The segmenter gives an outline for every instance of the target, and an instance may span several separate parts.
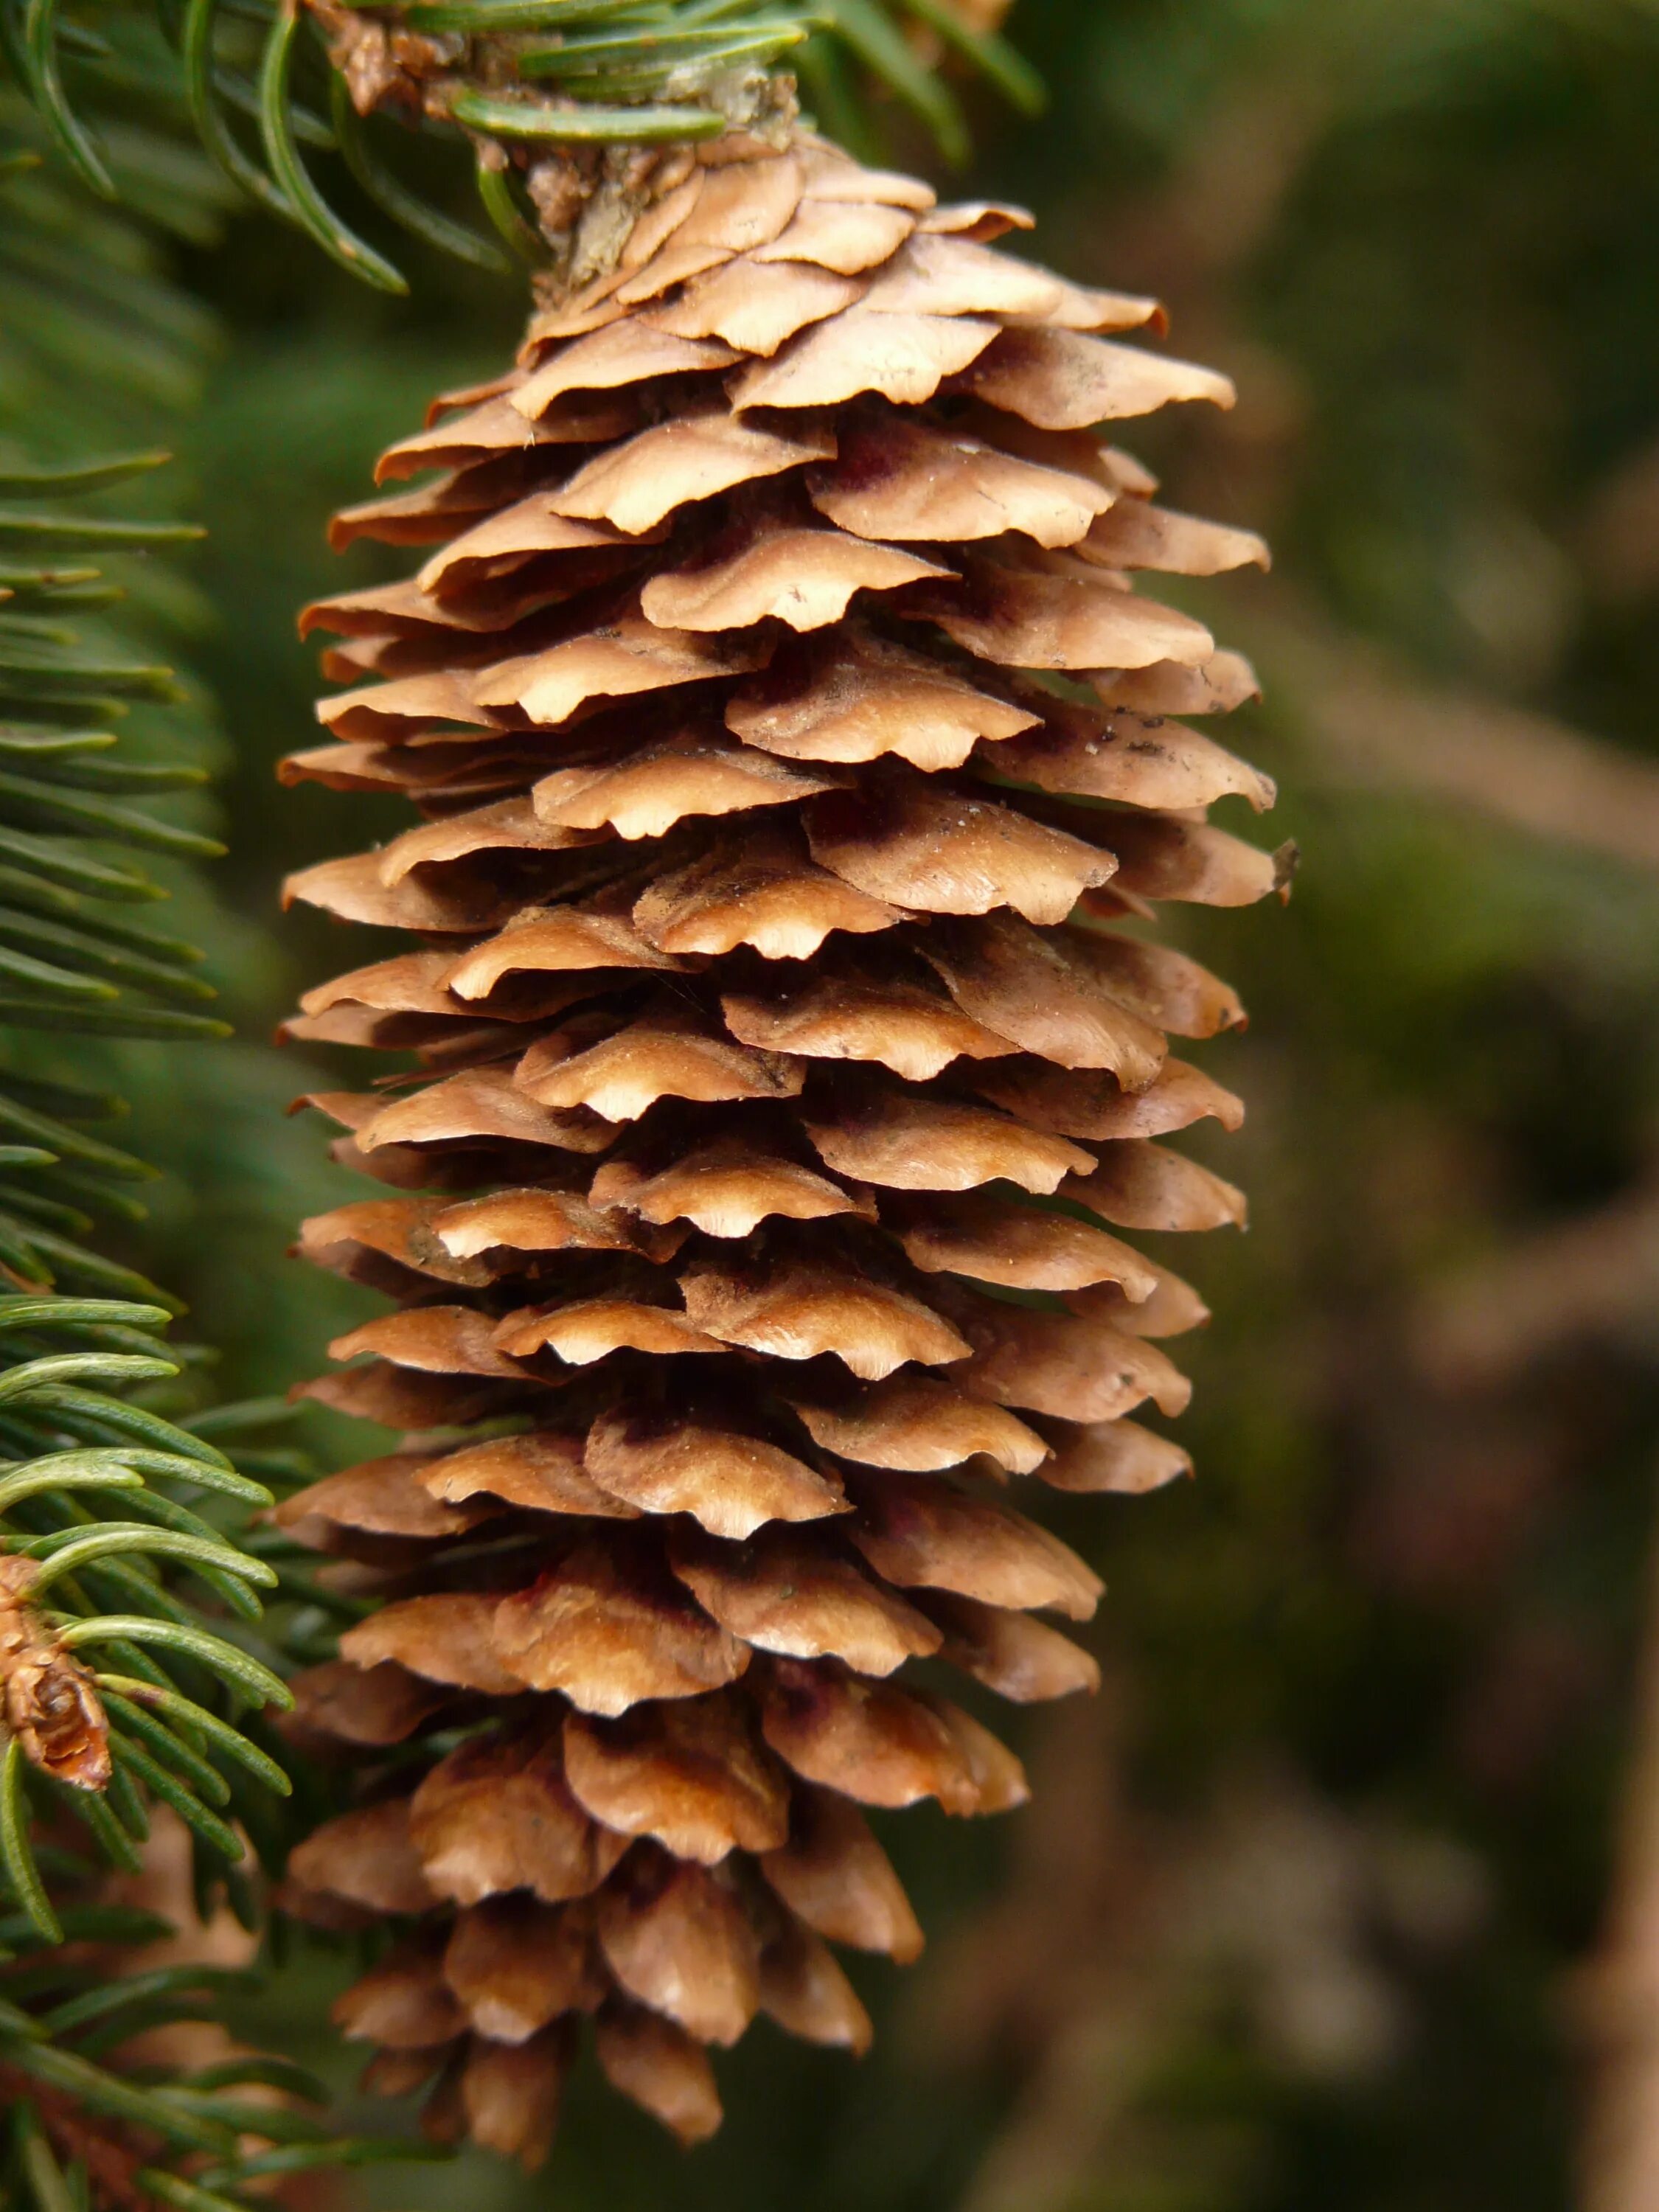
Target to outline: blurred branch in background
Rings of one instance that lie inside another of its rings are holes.
[[[1450,1387],[1498,1386],[1554,1352],[1600,1340],[1650,1358],[1659,1352],[1659,1187],[1650,1179],[1638,1183],[1602,1208],[1504,1246],[1497,1255],[1426,1293],[1415,1319],[1413,1346],[1424,1371]]]
[[[1293,614],[1287,619],[1274,617],[1255,632],[1261,661],[1308,735],[1308,776],[1357,792],[1401,787],[1468,809],[1537,838],[1571,846],[1644,871],[1659,870],[1659,766],[1545,715],[1494,697],[1428,683],[1376,646]]]

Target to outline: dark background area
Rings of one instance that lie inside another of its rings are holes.
[[[1272,830],[1305,854],[1291,904],[1184,923],[1184,941],[1243,988],[1253,1026],[1205,1062],[1251,1102],[1246,1131],[1192,1146],[1253,1193],[1252,1231],[1168,1251],[1218,1311],[1194,1358],[1198,1483],[1145,1501],[1060,1501],[1054,1525],[1107,1575],[1101,1699],[1016,1727],[1037,1787],[1032,1809],[981,1830],[918,1811],[883,1828],[933,1940],[916,1969],[854,1968],[880,2034],[862,2066],[793,2046],[763,2024],[720,2068],[727,2129],[688,2159],[583,2076],[551,2167],[532,2183],[483,2160],[376,2178],[378,2205],[645,2212],[1553,2212],[1574,2201],[1588,2112],[1622,2096],[1605,1938],[1613,1888],[1639,1889],[1642,1852],[1616,1848],[1632,1793],[1659,1421],[1659,775],[1651,647],[1659,566],[1659,9],[1632,0],[1024,0],[1009,27],[1053,88],[1048,113],[1024,125],[976,100],[977,165],[960,188],[1012,194],[1041,216],[1032,252],[1068,273],[1168,299],[1176,348],[1237,376],[1236,413],[1182,418],[1148,451],[1172,503],[1267,530],[1279,555],[1273,577],[1194,588],[1191,603],[1260,661],[1268,696],[1227,738],[1281,781]],[[305,984],[370,952],[276,903],[285,871],[362,843],[373,804],[273,785],[276,757],[308,742],[315,670],[293,638],[299,603],[382,571],[326,553],[322,526],[437,391],[502,364],[516,341],[518,287],[402,248],[413,298],[380,299],[252,212],[231,211],[216,241],[173,249],[177,278],[218,320],[175,441],[189,477],[173,495],[210,525],[182,650],[218,701],[228,842],[216,951],[244,1042],[147,1084],[134,1137],[179,1170],[161,1200],[154,1272],[185,1291],[234,1392],[279,1389],[316,1367],[352,1296],[280,1256],[295,1219],[339,1188],[321,1130],[280,1115],[317,1067],[262,1042]],[[277,1979],[257,2023],[318,2056],[317,1962]],[[1644,2212],[1611,2182],[1593,2138],[1580,2195],[1597,2212]],[[373,1447],[343,1424],[313,1440],[336,1455]]]

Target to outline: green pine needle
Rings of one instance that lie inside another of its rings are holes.
[[[409,285],[399,271],[334,216],[306,171],[297,147],[289,89],[295,46],[302,17],[299,0],[284,0],[268,40],[260,76],[259,106],[261,131],[267,158],[282,194],[296,219],[338,264],[378,289],[399,295],[406,294]]]
[[[451,105],[455,118],[468,127],[512,141],[557,144],[658,143],[705,140],[724,135],[725,119],[714,111],[690,106],[647,106],[620,107],[574,104],[562,108],[541,102],[466,91],[456,95]]]

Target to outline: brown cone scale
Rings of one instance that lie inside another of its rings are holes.
[[[672,155],[613,272],[536,313],[516,368],[386,455],[381,477],[418,482],[339,517],[335,533],[421,548],[417,577],[311,608],[344,690],[320,710],[332,741],[290,762],[289,777],[407,795],[422,820],[380,851],[305,871],[292,896],[409,938],[307,997],[294,1035],[415,1055],[415,1073],[314,1098],[380,1193],[307,1225],[305,1253],[395,1302],[332,1348],[348,1365],[311,1393],[407,1431],[401,1450],[313,1486],[282,1518],[381,1605],[299,1689],[305,1738],[370,1766],[363,1803],[295,1854],[295,1910],[395,1921],[395,1946],[337,2011],[390,2092],[430,2082],[429,2129],[539,2159],[583,2021],[610,2081],[690,2142],[719,2124],[708,2046],[733,2043],[759,2012],[806,2038],[861,2051],[870,2026],[830,1945],[914,1957],[922,1937],[863,1808],[1000,1811],[1026,1795],[1018,1764],[951,1691],[1033,1701],[1093,1686],[1094,1662],[1048,1619],[1086,1620],[1101,1584],[1039,1522],[1042,1491],[1144,1492],[1188,1466],[1135,1416],[1182,1410],[1188,1387],[1158,1342],[1205,1319],[1198,1297],[1117,1233],[1242,1222],[1243,1196],[1164,1141],[1207,1116],[1236,1128],[1238,1102],[1170,1046],[1241,1022],[1232,993],[1145,929],[1163,900],[1235,906],[1282,888],[1286,867],[1205,817],[1224,799],[1271,804],[1268,779],[1173,715],[1225,710],[1254,691],[1248,667],[1140,586],[1147,571],[1206,576],[1266,556],[1258,539],[1157,507],[1146,472],[1096,431],[1186,400],[1230,404],[1225,380],[1135,341],[1160,324],[1154,302],[1079,289],[992,247],[1018,211],[956,208],[806,138]]]

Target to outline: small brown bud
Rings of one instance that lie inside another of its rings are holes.
[[[88,1672],[63,1650],[58,1638],[27,1602],[38,1571],[31,1560],[0,1559],[0,1716],[31,1763],[47,1774],[77,1789],[99,1793],[107,1787],[111,1772],[107,1717]]]

